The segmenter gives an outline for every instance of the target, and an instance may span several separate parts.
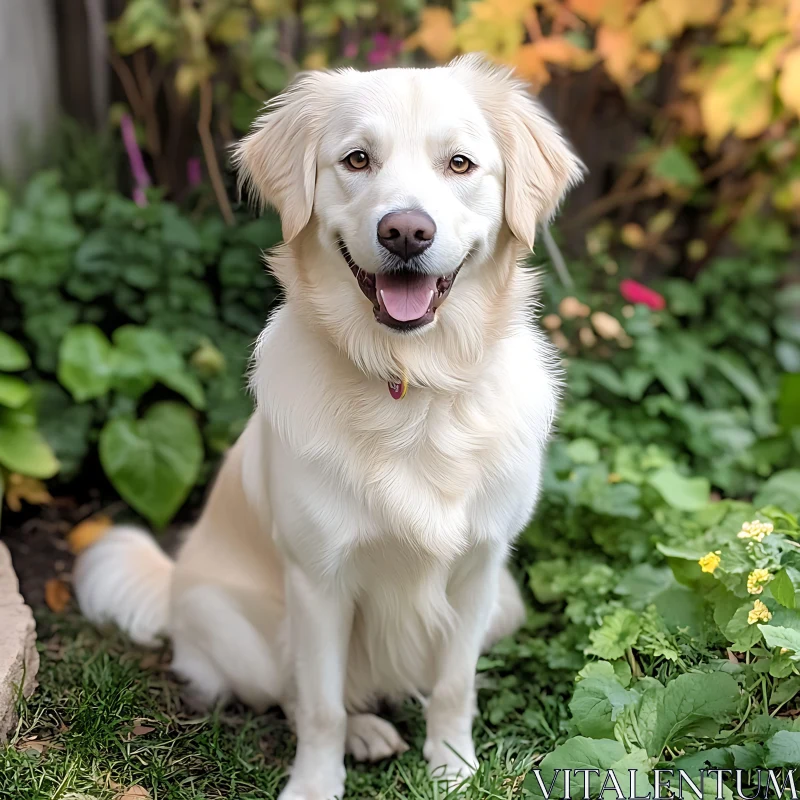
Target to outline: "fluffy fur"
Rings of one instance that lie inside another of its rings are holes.
[[[512,542],[534,511],[542,460],[558,401],[554,357],[545,339],[528,318],[535,284],[517,262],[533,244],[537,223],[548,217],[582,169],[550,119],[507,71],[468,57],[441,69],[307,74],[273,103],[235,153],[243,180],[281,213],[285,242],[269,259],[287,297],[258,340],[251,381],[258,408],[222,468],[203,513],[173,563],[141,532],[118,528],[80,558],[76,573],[77,596],[88,618],[115,621],[143,643],[166,634],[174,643],[174,668],[204,702],[235,696],[257,707],[280,703],[298,730],[297,758],[280,800],[331,800],[344,794],[344,751],[363,759],[383,758],[407,747],[391,725],[373,714],[379,701],[414,695],[426,702],[427,738],[424,751],[434,774],[462,778],[476,767],[471,734],[476,660],[482,648],[519,626],[525,610],[505,564]],[[436,221],[437,234],[425,257],[425,268],[443,275],[465,262],[453,288],[430,325],[403,334],[380,325],[336,245],[340,237],[361,269],[376,272],[383,257],[374,230],[385,212],[406,207],[425,209]],[[356,175],[341,164],[354,147],[370,154],[370,168]],[[465,176],[447,171],[450,157],[464,153],[478,166]],[[409,392],[400,402],[389,396],[386,381],[406,375]]]

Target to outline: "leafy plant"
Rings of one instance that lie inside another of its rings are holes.
[[[274,216],[254,221],[244,217],[235,228],[227,229],[216,213],[195,219],[153,194],[145,208],[113,192],[95,188],[66,193],[56,172],[46,172],[34,177],[0,229],[0,279],[4,294],[4,326],[20,331],[34,356],[23,364],[35,377],[30,386],[13,377],[0,376],[8,402],[27,403],[26,417],[14,408],[3,414],[31,422],[13,441],[25,434],[26,450],[33,458],[34,410],[38,407],[42,430],[62,465],[61,479],[74,478],[99,446],[100,463],[113,486],[132,506],[159,527],[169,521],[203,473],[203,438],[212,455],[221,453],[239,433],[251,409],[243,379],[249,350],[276,294],[261,265],[261,251],[277,242],[281,231]],[[155,442],[152,433],[164,418],[174,420],[174,437]],[[48,475],[39,475],[43,468],[24,473],[49,478],[56,473],[55,457]],[[174,405],[180,399],[192,408]]]
[[[30,365],[30,359],[24,348],[9,335],[0,331],[0,499],[3,495],[8,472],[24,478],[47,479],[52,477],[58,472],[59,464],[53,452],[37,427],[36,414],[32,407],[32,389],[26,381],[15,374],[27,369]]]
[[[640,203],[644,219],[620,224],[617,240],[643,256],[689,272],[706,261],[736,222],[750,218],[767,204],[796,225],[800,208],[800,46],[797,35],[800,8],[794,0],[724,3],[714,0],[691,3],[668,0],[556,0],[546,3],[483,0],[426,7],[421,11],[419,26],[405,44],[442,63],[458,53],[478,51],[512,67],[537,88],[553,81],[568,92],[568,75],[592,70],[593,78],[580,100],[591,109],[601,104],[601,72],[625,104],[627,117],[642,119],[640,146],[617,173],[610,191],[578,215],[582,221]],[[702,215],[705,226],[687,221]]]

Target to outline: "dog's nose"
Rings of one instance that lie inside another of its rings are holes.
[[[405,261],[420,254],[430,246],[436,231],[436,226],[432,218],[422,210],[406,209],[386,214],[378,224],[378,239],[382,246]]]

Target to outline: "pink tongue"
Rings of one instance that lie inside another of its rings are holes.
[[[376,276],[376,289],[380,304],[394,320],[405,322],[419,319],[427,312],[436,289],[437,276],[423,275],[411,275],[402,273],[378,274]]]

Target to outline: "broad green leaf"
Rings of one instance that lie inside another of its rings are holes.
[[[736,713],[741,699],[738,684],[730,675],[723,673],[708,674],[696,673],[686,673],[669,681],[659,699],[656,721],[648,751],[653,756],[659,755],[664,748],[689,733],[695,725],[705,720],[711,720],[718,724],[727,723]]]
[[[27,403],[31,396],[31,391],[29,385],[21,379],[14,376],[4,375],[0,374],[0,406],[4,406],[8,408],[18,409]]]
[[[608,660],[613,660],[622,657],[628,648],[635,644],[641,630],[641,619],[639,615],[628,609],[622,608],[603,618],[601,627],[590,632],[589,637],[592,645],[585,651]]]
[[[781,626],[766,624],[758,624],[757,626],[763,635],[767,646],[771,648],[785,648],[793,653],[792,659],[796,661],[800,661],[800,632],[794,629]]]
[[[61,344],[59,352],[58,377],[62,385],[69,390],[75,400],[81,402],[103,396],[110,389],[112,374],[112,350],[111,345],[103,332],[94,325],[78,325],[71,328],[67,333]]]
[[[9,372],[16,372],[30,367],[30,359],[24,348],[15,339],[0,330],[0,371]]]
[[[33,388],[39,429],[52,448],[60,464],[59,475],[64,480],[69,480],[77,474],[90,448],[90,434],[93,424],[95,409],[89,404],[77,404],[73,402],[67,392],[54,382],[35,384]]]
[[[635,770],[638,774],[636,778],[637,795],[647,794],[648,788],[646,776],[649,770],[649,763],[646,752],[638,748],[627,754],[624,746],[616,741],[608,739],[594,739],[578,736],[570,739],[545,756],[538,768],[527,775],[524,782],[524,788],[538,798],[544,797],[549,791],[550,797],[562,797],[564,788],[562,776],[564,770],[599,770],[603,780],[609,780],[606,774],[610,769],[627,797],[631,779],[629,770]],[[600,793],[604,784],[596,774],[588,773],[590,780],[590,793],[593,797]],[[582,797],[584,792],[583,779],[570,781],[571,797]],[[604,791],[613,791],[610,781]]]
[[[703,178],[692,159],[677,145],[670,145],[661,152],[651,167],[651,174],[683,188],[693,189],[703,184]]]
[[[590,494],[589,502],[590,507],[595,513],[615,517],[623,517],[636,520],[641,514],[641,508],[638,503],[641,493],[637,486],[626,483],[612,484],[605,482]]]
[[[764,401],[765,395],[764,390],[752,370],[742,357],[735,353],[728,351],[715,354],[710,363],[715,366],[746,399],[755,404]]]
[[[588,677],[577,684],[569,706],[577,728],[582,735],[597,739],[614,738],[614,724],[621,710],[626,706],[638,701],[638,695],[624,688],[615,678],[603,677]]]
[[[797,373],[785,373],[781,378],[780,394],[778,400],[778,413],[779,421],[783,429],[787,431],[796,426],[800,426],[800,364]]]
[[[788,608],[795,608],[796,604],[795,595],[795,588],[789,575],[785,569],[777,573],[773,579],[769,584],[769,589],[775,599],[782,605]]]
[[[750,600],[737,609],[724,629],[724,633],[732,642],[731,648],[736,651],[748,651],[761,640],[760,625],[748,623],[748,617],[754,603]]]
[[[766,753],[765,766],[769,768],[782,767],[795,767],[800,766],[800,732],[792,731],[779,731],[770,738],[765,744]]]
[[[0,416],[0,464],[10,471],[30,477],[41,479],[51,478],[58,472],[59,464],[48,444],[35,428],[15,423],[4,416]]]
[[[581,438],[571,441],[567,446],[567,453],[573,462],[581,464],[594,464],[599,461],[600,455],[599,449],[597,445],[593,440],[586,438]]]
[[[775,473],[765,482],[755,496],[753,503],[758,507],[770,505],[775,505],[792,514],[796,515],[800,514],[800,469],[790,469]]]
[[[155,379],[183,396],[197,409],[204,409],[205,399],[202,387],[196,376],[189,372],[183,359],[168,337],[158,330],[131,325],[127,325],[114,330],[113,339],[116,350],[114,358],[116,371],[115,380],[119,377],[125,377],[127,386],[146,391]]]
[[[696,511],[704,507],[708,503],[710,491],[710,484],[707,478],[700,477],[692,478],[685,478],[670,467],[663,467],[648,477],[649,484],[658,491],[667,503],[674,508],[685,511]]]
[[[100,459],[105,471],[115,488],[128,503],[158,527],[163,527],[172,517],[184,501],[198,477],[203,457],[203,448],[200,433],[190,409],[178,403],[164,402],[153,406],[141,420],[123,417],[110,420],[101,431],[99,443]]]

